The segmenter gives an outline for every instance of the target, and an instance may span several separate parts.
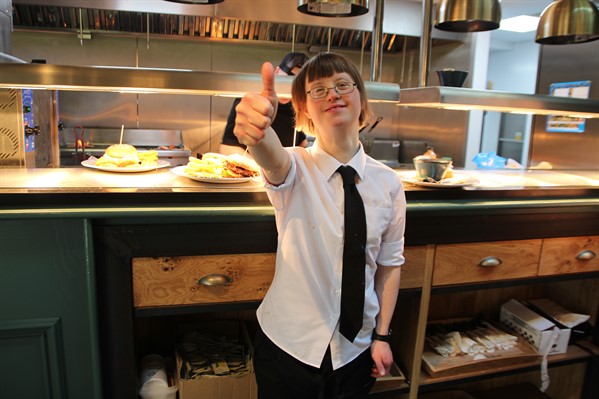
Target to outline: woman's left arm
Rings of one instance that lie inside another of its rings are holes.
[[[378,335],[388,335],[390,331],[390,326],[397,300],[400,283],[401,267],[397,266],[378,266],[375,276],[375,289],[380,305],[380,310],[377,316],[375,330]],[[372,370],[372,376],[376,378],[387,375],[389,372],[393,362],[393,354],[389,343],[377,340],[373,340],[371,347],[371,353],[374,363]]]

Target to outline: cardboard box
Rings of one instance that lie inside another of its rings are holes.
[[[408,385],[405,382],[406,379],[398,365],[394,362],[391,367],[389,375],[382,377],[377,378],[371,392],[372,393],[390,390],[400,388],[404,384]]]
[[[239,399],[257,399],[257,386],[252,362],[253,356],[252,343],[244,323],[233,321],[212,321],[210,322],[182,326],[181,331],[190,331],[194,330],[208,332],[213,332],[217,334],[235,338],[242,342],[248,350],[247,361],[248,372],[242,375],[215,375],[205,376],[194,379],[188,379],[180,378],[179,383],[179,399],[212,399],[216,398]],[[178,352],[177,357],[177,370],[180,370],[183,365],[183,360]]]
[[[551,321],[530,309],[518,301],[512,299],[500,307],[500,321],[519,334],[536,348],[540,353],[540,348],[545,348],[552,339],[554,328],[558,330],[557,338],[548,353],[551,354],[566,353],[571,332],[569,328],[559,328]]]

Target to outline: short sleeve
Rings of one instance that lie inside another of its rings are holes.
[[[276,186],[269,183],[262,174],[262,179],[264,183],[264,187],[266,188],[269,199],[276,210],[282,210],[286,202],[286,198],[289,194],[293,185],[297,171],[297,166],[295,158],[286,150],[291,160],[291,165],[290,170],[284,182]]]
[[[402,185],[398,177],[397,188],[392,196],[393,203],[390,220],[388,226],[383,235],[379,254],[376,261],[378,265],[385,266],[401,266],[405,261],[404,252],[405,238],[404,238],[406,219],[406,211],[407,205],[405,197],[405,193]]]

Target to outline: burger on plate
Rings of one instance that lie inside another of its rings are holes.
[[[200,159],[193,157],[189,157],[189,161],[185,168],[185,173],[190,176],[196,177],[222,179],[225,178],[242,178],[259,176],[259,168],[255,161],[238,154],[226,155],[215,153],[205,153]]]
[[[125,167],[156,166],[158,160],[156,151],[138,152],[136,148],[129,144],[114,144],[107,148],[103,156],[96,160],[95,166],[110,167],[117,167],[121,168]]]
[[[232,154],[228,155],[224,162],[225,168],[224,174],[226,174],[225,178],[226,177],[233,177],[237,178],[246,177],[253,177],[259,175],[259,167],[255,161],[249,158],[243,156],[239,154]]]

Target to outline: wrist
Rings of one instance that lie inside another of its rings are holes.
[[[390,329],[387,334],[379,334],[375,331],[377,330],[375,328],[372,332],[372,334],[371,339],[389,343],[391,342],[392,331]]]

